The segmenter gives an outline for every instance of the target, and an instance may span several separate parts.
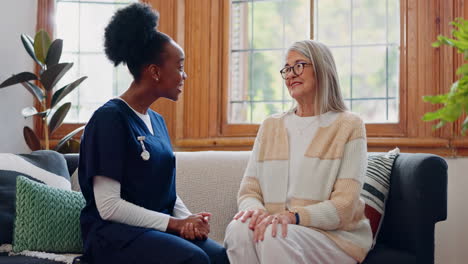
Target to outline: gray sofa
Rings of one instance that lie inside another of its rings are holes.
[[[379,233],[376,246],[370,251],[364,263],[369,264],[377,264],[397,263],[401,264],[428,263],[434,263],[434,229],[437,222],[445,220],[447,216],[447,165],[444,159],[435,155],[427,154],[410,154],[404,153],[399,155],[395,162],[392,172],[390,193],[387,201],[383,224]],[[177,166],[177,189],[178,193],[192,212],[207,211],[214,214],[211,225],[211,237],[222,243],[225,228],[237,210],[236,199],[237,192],[250,152],[244,151],[205,151],[201,152],[176,152]],[[20,264],[51,264],[56,262],[47,261],[24,257],[8,257],[0,255],[0,264]],[[68,154],[66,157],[71,175],[75,171],[78,160],[78,155]]]

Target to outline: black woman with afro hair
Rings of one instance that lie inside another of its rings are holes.
[[[145,4],[135,3],[117,11],[105,29],[104,44],[106,56],[117,66],[121,63],[126,64],[134,79],[129,88],[120,96],[109,101],[95,111],[85,129],[81,143],[79,166],[79,181],[86,203],[80,218],[84,249],[83,262],[98,264],[110,263],[114,264],[199,263],[228,263],[225,248],[208,238],[210,213],[204,212],[192,214],[176,193],[175,178],[175,158],[163,117],[149,108],[155,101],[162,97],[176,101],[181,93],[184,82],[187,76],[184,70],[184,52],[180,46],[167,35],[157,30],[159,14]]]

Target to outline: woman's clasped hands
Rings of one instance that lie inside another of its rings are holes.
[[[256,209],[254,210],[240,211],[234,216],[234,220],[239,220],[244,223],[250,218],[249,228],[254,231],[253,239],[255,243],[256,242],[263,241],[264,239],[265,232],[268,226],[272,224],[272,237],[276,237],[278,230],[278,225],[281,225],[282,236],[285,237],[287,236],[287,224],[296,224],[296,219],[294,214],[288,211],[280,212],[282,213],[272,214],[268,213],[266,210],[260,209]]]
[[[179,236],[188,240],[206,240],[210,231],[210,226],[209,222],[211,217],[211,213],[202,212],[192,215],[191,215],[186,218],[181,220],[179,228]]]

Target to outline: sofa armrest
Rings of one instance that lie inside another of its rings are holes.
[[[387,245],[383,248],[405,252],[416,257],[418,263],[434,263],[434,233],[435,223],[446,219],[447,215],[447,164],[444,159],[438,156],[429,154],[414,154],[402,153],[397,157],[392,171],[389,196],[387,201],[385,213],[382,227],[378,237],[376,249],[377,252],[382,245]]]

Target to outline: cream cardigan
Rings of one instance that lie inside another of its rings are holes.
[[[288,192],[289,156],[289,148],[287,131],[284,124],[284,118],[287,113],[274,115],[266,119],[261,126],[257,136],[249,163],[240,186],[238,197],[239,210],[245,210],[262,208],[271,213],[283,212],[287,206],[286,202],[289,198],[289,209],[299,212],[301,225],[312,228],[324,234],[336,243],[340,248],[359,262],[363,261],[372,244],[372,235],[369,222],[364,213],[364,203],[360,198],[360,194],[367,164],[366,138],[364,122],[356,115],[349,112],[341,112],[332,124],[318,123],[318,129],[308,146],[300,166],[301,173],[295,185],[290,187],[290,193],[292,197],[286,197]]]

